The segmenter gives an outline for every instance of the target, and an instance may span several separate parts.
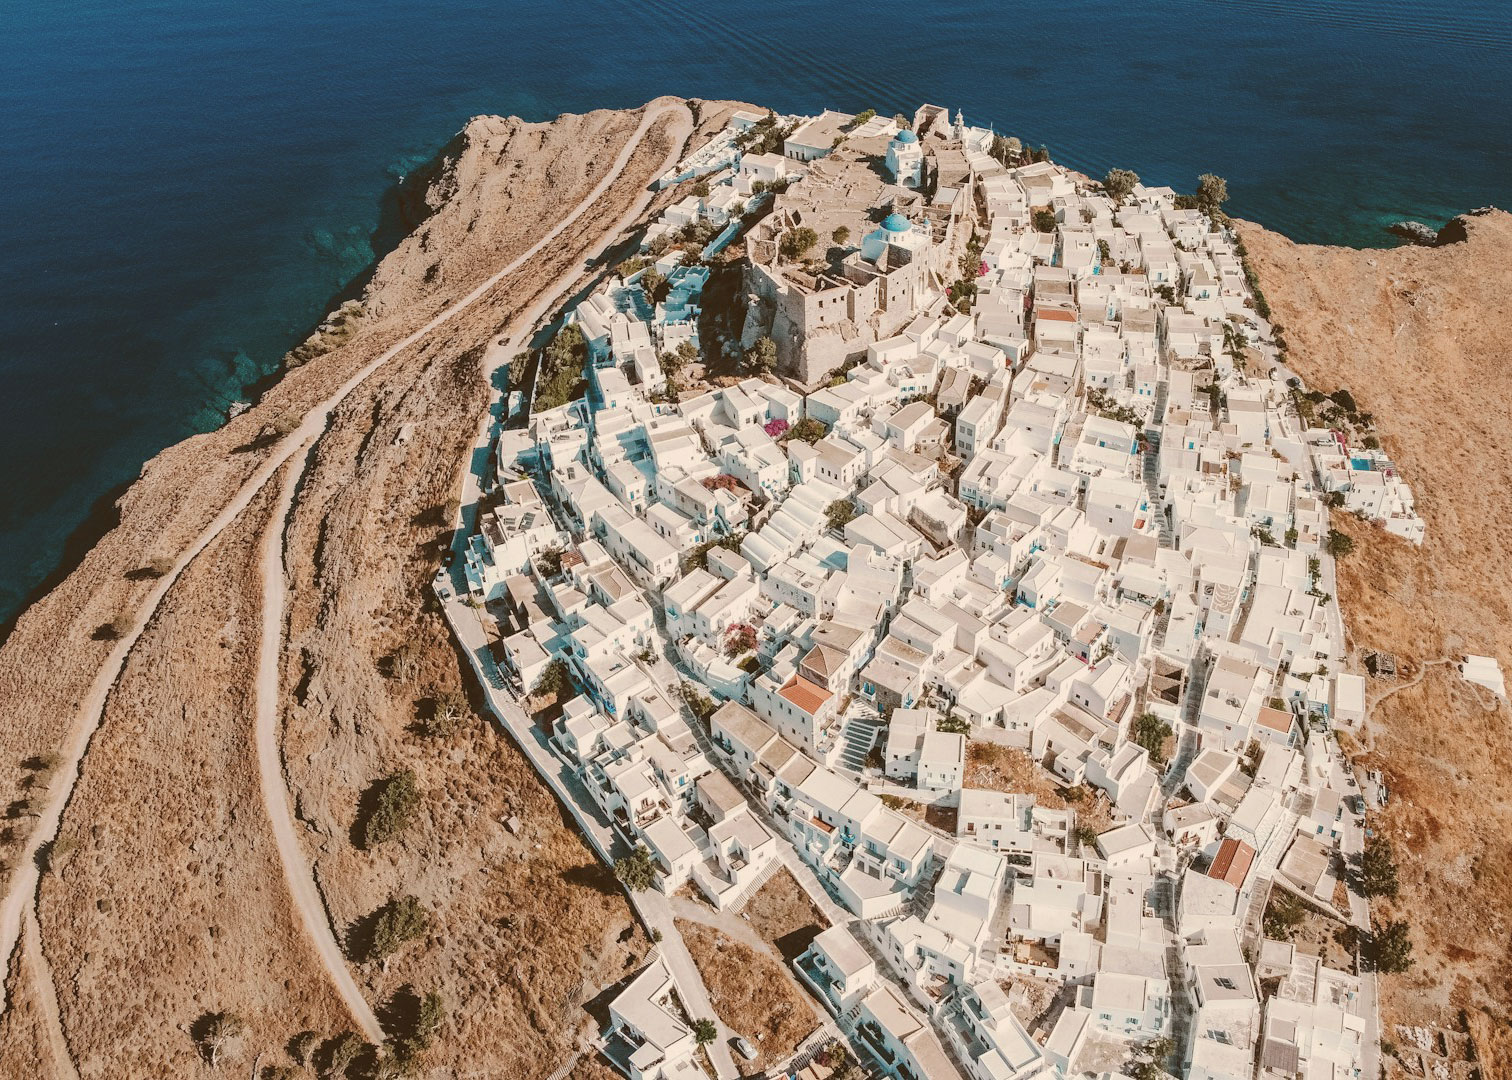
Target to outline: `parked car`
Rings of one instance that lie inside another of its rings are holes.
[[[754,1061],[759,1055],[758,1051],[748,1040],[743,1037],[737,1036],[732,1040],[732,1044],[737,1053],[743,1058],[748,1061]]]

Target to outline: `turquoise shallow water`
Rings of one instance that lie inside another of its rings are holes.
[[[1135,5],[1088,0],[913,4],[782,1],[695,10],[666,0],[351,4],[324,0],[144,0],[128,5],[82,0],[0,4],[0,161],[8,194],[0,252],[0,623],[58,564],[68,538],[102,495],[130,479],[157,449],[218,423],[246,384],[265,374],[385,245],[375,237],[384,192],[436,150],[472,114],[504,111],[542,120],[562,111],[638,104],[661,93],[741,98],[785,110],[907,108],[927,99],[1050,148],[1058,160],[1094,173],[1121,165],[1185,189],[1205,170],[1228,177],[1233,210],[1309,242],[1390,244],[1381,226],[1407,216],[1434,223],[1482,203],[1512,204],[1512,23],[1504,0],[1399,2],[1258,0],[1151,0]]]

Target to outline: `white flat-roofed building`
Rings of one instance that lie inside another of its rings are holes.
[[[696,1045],[692,1029],[682,1018],[683,1009],[675,982],[664,960],[658,958],[632,980],[609,1004],[609,1027],[603,1042],[604,1054],[632,1080],[693,1080],[702,1073],[693,1061]]]
[[[792,962],[800,977],[817,995],[828,1011],[837,1016],[847,1013],[875,986],[878,976],[875,962],[849,930],[842,926],[833,926],[817,934],[806,951]]]
[[[989,979],[960,986],[941,1010],[942,1025],[948,1040],[973,1080],[1028,1080],[1045,1074],[1047,1063],[1044,1053],[1014,1014],[1007,996],[997,982]]]
[[[961,790],[956,835],[991,849],[1009,854],[1026,855],[1036,851],[1064,853],[1072,816],[1070,811],[1039,808],[1033,795],[965,788]]]

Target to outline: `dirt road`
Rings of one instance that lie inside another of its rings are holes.
[[[54,1076],[61,1080],[80,1080],[64,1033],[54,985],[49,965],[42,947],[40,929],[34,911],[29,909],[24,912],[25,922],[23,944],[27,962],[33,972],[33,984],[37,990],[37,998],[53,1060]]]
[[[263,802],[271,822],[292,900],[333,984],[366,1037],[376,1044],[383,1040],[382,1028],[351,973],[326,907],[299,842],[281,759],[279,732],[279,663],[285,614],[287,570],[284,559],[284,539],[287,520],[305,470],[295,448],[296,463],[287,476],[264,539],[260,567],[263,589],[261,643],[256,683],[256,741]],[[617,179],[653,119],[665,110],[649,112],[609,173],[553,232],[490,280],[492,284],[522,264],[581,214]],[[514,337],[519,338],[569,288],[571,277],[553,288],[517,322]],[[615,233],[640,213],[645,204],[639,201],[616,226]],[[463,306],[487,292],[488,282],[462,301]],[[692,124],[673,144],[673,155],[679,153]]]
[[[79,776],[80,766],[103,716],[105,704],[130,653],[167,594],[193,560],[242,514],[264,485],[305,445],[323,433],[333,411],[378,369],[471,306],[531,260],[575,222],[619,178],[634,151],[651,127],[665,114],[678,114],[673,141],[679,148],[693,129],[687,107],[679,103],[649,109],[603,179],[570,213],[528,249],[440,313],[360,368],[329,397],[312,408],[177,559],[169,572],[159,578],[133,614],[131,625],[107,655],[79,706],[60,752],[61,764],[35,826],[19,854],[18,871],[12,876],[0,906],[0,956],[11,957],[22,932],[23,909],[35,899],[39,877],[38,852],[53,841]],[[9,1007],[8,997],[0,1006]]]
[[[273,832],[292,902],[329,978],[356,1023],[370,1043],[382,1043],[383,1031],[372,1009],[354,980],[299,842],[280,752],[279,695],[279,664],[286,597],[286,570],[284,560],[285,525],[304,470],[297,458],[286,474],[261,544],[260,571],[263,595],[260,643],[255,684],[255,738],[262,801]]]

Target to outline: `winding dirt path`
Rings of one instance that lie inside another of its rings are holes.
[[[54,1076],[62,1080],[80,1080],[63,1028],[50,966],[42,949],[40,929],[35,910],[28,907],[24,914],[25,921],[23,947],[26,962],[31,971],[35,991],[54,1065]]]
[[[254,691],[255,740],[261,794],[293,905],[333,985],[368,1042],[382,1043],[383,1030],[347,965],[329,914],[298,840],[280,749],[279,696],[279,666],[287,588],[285,549],[286,527],[305,469],[296,463],[289,467],[263,536],[260,549],[261,603],[261,631]]]
[[[1420,664],[1417,672],[1409,681],[1398,684],[1382,692],[1369,706],[1369,712],[1373,715],[1375,709],[1384,701],[1401,692],[1419,685],[1427,673],[1428,668],[1454,662],[1452,657],[1443,657],[1425,661]]]
[[[262,488],[305,445],[323,433],[332,412],[379,368],[467,309],[535,257],[566,230],[618,180],[645,135],[663,115],[679,114],[673,137],[675,152],[693,131],[691,114],[682,102],[649,108],[601,181],[561,221],[523,253],[441,312],[360,368],[328,398],[310,410],[296,429],[283,439],[216,516],[179,556],[170,571],[157,581],[134,613],[132,624],[111,649],[79,705],[68,736],[58,752],[62,761],[35,825],[18,856],[18,871],[12,875],[0,904],[0,957],[12,958],[22,933],[24,907],[35,903],[40,875],[38,851],[56,837],[91,741],[103,718],[105,705],[129,655],[166,595],[190,564],[243,513]],[[0,1013],[10,1005],[8,994],[0,1004]]]

